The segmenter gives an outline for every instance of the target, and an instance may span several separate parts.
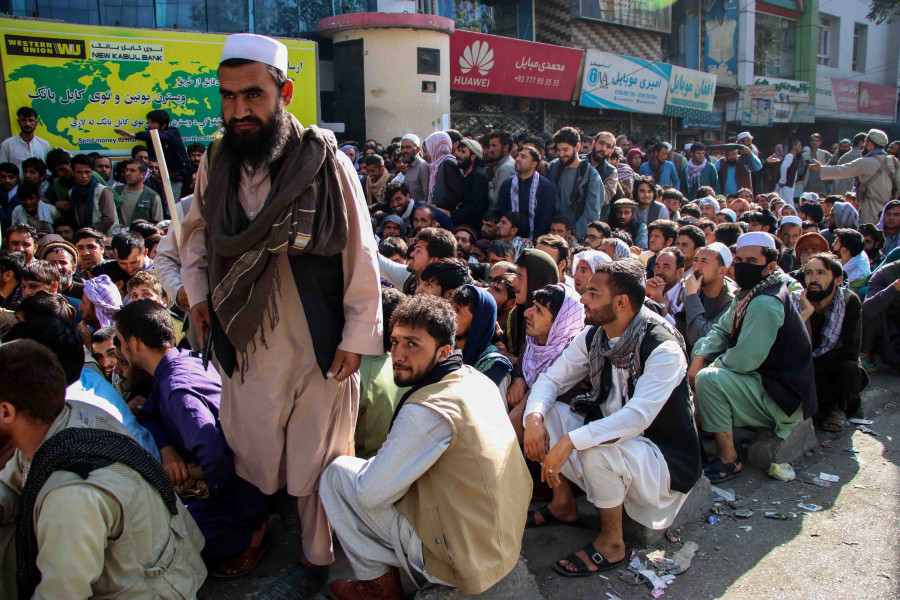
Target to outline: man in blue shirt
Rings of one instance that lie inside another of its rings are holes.
[[[719,181],[719,188],[724,195],[730,195],[737,194],[738,190],[742,188],[753,190],[751,173],[759,172],[762,168],[762,163],[750,147],[744,147],[740,151],[736,149],[724,151],[724,159],[715,164],[718,171]]]
[[[649,176],[653,177],[657,184],[663,187],[672,187],[680,190],[681,184],[675,164],[668,160],[669,149],[665,144],[660,142],[654,145],[650,155],[650,159],[640,166],[639,175]]]

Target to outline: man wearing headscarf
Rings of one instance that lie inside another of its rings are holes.
[[[519,357],[525,350],[527,341],[525,327],[525,313],[533,304],[535,291],[547,285],[560,282],[557,266],[549,255],[542,251],[534,249],[524,249],[516,260],[515,264],[518,268],[513,282],[513,286],[516,292],[516,306],[509,314],[506,330],[506,346],[511,357]]]
[[[886,255],[895,248],[900,247],[900,200],[892,200],[885,205],[876,227],[884,233],[884,244],[883,253]]]
[[[455,348],[461,352],[464,364],[470,365],[485,375],[499,387],[501,396],[505,398],[513,365],[492,343],[497,325],[497,309],[495,300],[487,290],[469,284],[461,287],[457,290],[451,302],[457,316],[457,324]]]
[[[601,250],[584,250],[573,256],[573,279],[575,291],[579,294],[583,294],[586,288],[588,282],[596,270],[597,266],[603,263],[612,261],[612,258],[605,252]]]
[[[578,577],[615,568],[626,561],[626,550],[622,535],[623,511],[643,526],[659,529],[670,525],[701,475],[701,449],[687,383],[684,347],[680,334],[671,325],[644,306],[645,271],[639,261],[623,260],[600,265],[581,299],[589,327],[577,335],[554,362],[534,383],[525,408],[524,450],[529,459],[543,463],[541,476],[553,490],[553,501],[530,514],[528,522],[536,526],[578,519],[578,510],[571,484],[579,486],[600,514],[601,532],[591,543],[552,565],[554,571],[565,577]],[[573,400],[569,406],[556,399],[586,377],[590,380],[591,392]]]
[[[284,487],[296,498],[302,526],[303,557],[282,575],[261,589],[260,598],[311,597],[325,584],[333,557],[331,529],[317,493],[321,472],[335,457],[345,454],[351,442],[359,397],[358,369],[362,355],[383,354],[377,251],[361,184],[348,157],[337,149],[332,134],[312,126],[306,129],[284,108],[293,99],[293,82],[287,78],[287,48],[272,38],[247,33],[227,37],[218,71],[225,134],[212,143],[198,170],[194,198],[183,224],[180,248],[183,281],[202,347],[212,330],[213,347],[222,376],[221,423],[235,457],[235,472],[268,495]],[[245,90],[251,90],[255,99],[248,103]]]
[[[777,253],[774,238],[763,232],[749,232],[738,238],[734,267],[735,278],[740,290],[726,313],[705,337],[695,345],[689,376],[695,389],[703,430],[715,435],[718,456],[704,469],[711,482],[722,482],[738,475],[743,468],[734,443],[733,428],[746,426],[771,428],[779,439],[786,439],[800,420],[812,417],[817,409],[810,341],[801,317],[790,295],[789,282],[794,282],[776,266]]]
[[[525,405],[523,401],[540,374],[546,371],[574,337],[584,329],[584,311],[580,301],[580,295],[571,287],[560,284],[552,284],[535,291],[534,305],[525,312],[527,344],[521,359],[516,363],[512,382],[506,394],[507,403],[511,409],[510,418],[520,440],[523,433],[522,422]]]
[[[452,143],[449,136],[444,132],[435,132],[425,139],[425,147],[426,155],[429,161],[429,176],[428,203],[438,208],[449,211],[457,209],[462,202],[462,174],[452,153]]]
[[[419,137],[409,132],[401,140],[400,149],[402,161],[407,164],[407,169],[403,180],[408,184],[410,196],[417,202],[428,202],[430,174],[430,165],[421,157],[421,142]]]

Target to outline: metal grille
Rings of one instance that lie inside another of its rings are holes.
[[[536,99],[461,92],[451,92],[451,127],[468,137],[479,138],[494,130],[503,129],[514,135],[521,133],[537,133],[543,131],[542,101]]]
[[[569,126],[574,127],[583,133],[592,136],[601,131],[609,131],[618,134],[628,132],[630,125],[628,115],[616,114],[604,114],[596,109],[573,106],[569,103],[561,102],[554,102],[547,105],[547,124],[551,133],[563,127]]]

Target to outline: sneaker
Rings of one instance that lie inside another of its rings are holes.
[[[860,355],[859,360],[860,367],[869,373],[873,373],[877,371],[877,367],[873,362],[869,362],[863,355]]]

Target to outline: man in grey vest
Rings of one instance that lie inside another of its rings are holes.
[[[159,195],[144,184],[144,176],[148,169],[147,163],[136,159],[126,161],[124,177],[126,184],[117,186],[116,190],[122,198],[122,203],[118,208],[119,222],[122,227],[128,228],[134,220],[143,219],[155,222],[163,221],[163,211]]]

